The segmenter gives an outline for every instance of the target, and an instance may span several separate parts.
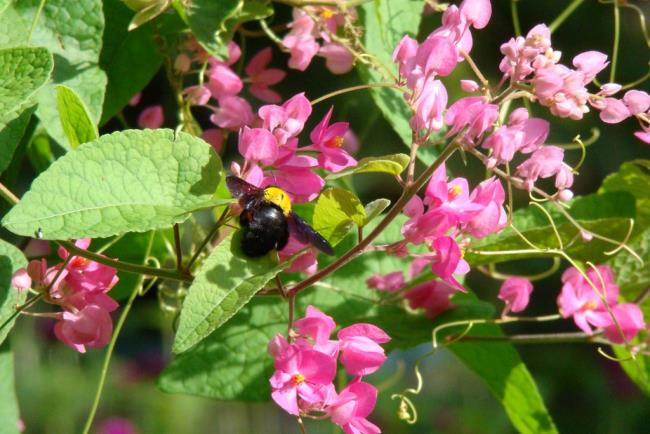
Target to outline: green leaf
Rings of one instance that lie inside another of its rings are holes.
[[[104,16],[102,10],[102,0],[49,0],[41,6],[42,0],[22,0],[13,3],[0,17],[0,29],[7,25],[11,26],[11,35],[4,44],[28,44],[45,47],[54,54],[54,69],[51,83],[43,88],[37,95],[39,104],[37,114],[43,125],[51,136],[63,147],[67,142],[57,111],[55,85],[64,84],[76,92],[89,110],[93,123],[97,124],[100,119],[106,85],[106,74],[97,66],[102,45],[102,35],[104,28]],[[30,31],[33,22],[37,22],[34,29]]]
[[[129,31],[135,30],[144,24],[152,20],[160,15],[168,9],[171,5],[171,0],[160,0],[155,2],[154,2],[139,10],[136,13],[133,17],[128,26]]]
[[[328,181],[355,174],[375,172],[397,175],[401,174],[407,166],[410,160],[409,155],[399,153],[397,154],[375,157],[367,157],[359,160],[357,165],[336,173],[329,174],[326,178]]]
[[[637,212],[635,220],[634,234],[639,234],[650,227],[650,190],[647,185],[650,185],[650,160],[634,160],[622,164],[618,172],[613,173],[604,179],[599,192],[603,193],[608,192],[625,192],[633,195],[636,200],[636,206]]]
[[[154,31],[152,26],[143,26],[130,32],[126,29],[133,13],[119,0],[104,0],[104,14],[111,17],[106,23],[100,60],[101,68],[106,72],[108,81],[102,115],[101,124],[103,124],[121,110],[133,96],[148,84],[161,66],[162,58],[160,51],[154,40]]]
[[[16,307],[24,302],[26,297],[26,291],[19,291],[11,285],[11,280],[12,276],[18,269],[26,267],[27,263],[25,257],[21,251],[12,245],[0,239],[0,324],[2,324],[12,316],[15,312]],[[15,318],[0,330],[0,345],[4,340],[13,326]]]
[[[545,406],[534,380],[512,345],[508,343],[481,342],[461,342],[452,345],[448,348],[471,370],[475,373],[485,382],[492,393],[503,406],[514,427],[522,434],[532,434],[557,433],[557,430]],[[470,335],[497,336],[501,335],[500,328],[494,325],[474,326]]]
[[[334,246],[343,239],[347,234],[352,225],[360,227],[364,225],[366,216],[364,207],[357,197],[349,191],[337,188],[329,188],[322,192],[317,201],[314,212],[313,223],[313,228],[329,241]]]
[[[85,237],[105,237],[130,231],[141,232],[167,227],[185,220],[191,211],[211,200],[221,177],[222,165],[211,146],[202,140],[184,133],[174,134],[173,130],[159,129],[155,130],[129,130],[102,136],[98,140],[82,145],[74,152],[67,154],[55,162],[33,182],[31,188],[17,205],[4,217],[2,224],[16,234],[31,236],[40,228],[44,239],[75,239]]]
[[[572,202],[568,213],[588,230],[615,240],[623,240],[629,228],[629,220],[635,216],[635,198],[628,193],[605,193],[579,197]],[[467,251],[465,258],[474,266],[489,263],[544,256],[543,252],[534,253],[481,255],[471,251],[495,252],[507,250],[532,250],[510,227],[497,234],[489,236],[472,244],[471,250]],[[544,204],[545,208],[552,217],[565,246],[569,246],[565,251],[576,259],[600,262],[608,257],[603,253],[617,246],[594,238],[590,243],[580,241],[570,244],[576,237],[580,238],[580,232],[551,204]],[[537,207],[529,206],[514,213],[513,218],[514,226],[539,248],[558,248],[558,241],[546,216]]]
[[[173,347],[174,353],[180,353],[190,349],[227,321],[249,302],[253,295],[280,272],[287,264],[274,264],[268,256],[261,258],[248,258],[240,250],[241,231],[237,231],[236,236],[231,235],[222,241],[209,255],[199,269],[184,301],[180,315],[179,324]]]
[[[16,397],[14,381],[14,356],[7,342],[0,346],[0,434],[19,434],[19,418],[20,420],[18,405]]]
[[[421,0],[402,0],[398,1],[384,0],[378,0],[373,2],[367,2],[358,8],[364,29],[362,40],[367,51],[376,57],[376,64],[371,67],[359,63],[358,69],[363,82],[368,83],[394,82],[398,72],[396,67],[391,61],[392,52],[405,34],[415,38],[417,34],[425,1]],[[370,93],[386,119],[408,147],[411,143],[412,133],[409,123],[411,113],[403,97],[402,93],[392,88],[371,88]]]
[[[27,128],[32,115],[34,113],[35,107],[31,107],[25,110],[16,118],[7,123],[4,127],[0,124],[1,129],[0,130],[0,174],[10,165],[15,151]]]
[[[99,135],[96,126],[90,118],[87,108],[83,102],[75,92],[75,91],[64,85],[56,85],[57,95],[57,106],[63,129],[69,144],[72,149],[76,149],[81,144],[92,141],[97,139]]]
[[[0,122],[5,124],[19,116],[21,105],[48,81],[53,67],[52,54],[46,48],[36,48],[18,47],[20,48],[0,49]]]
[[[366,217],[364,221],[364,226],[377,217],[386,209],[390,206],[391,202],[390,200],[384,198],[380,198],[369,203],[365,205],[365,211]]]

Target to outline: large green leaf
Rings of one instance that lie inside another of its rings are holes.
[[[633,196],[628,193],[605,193],[579,197],[572,202],[568,213],[588,230],[615,240],[623,240],[629,228],[630,219],[635,217],[635,201]],[[544,256],[544,252],[533,253],[480,255],[471,251],[495,252],[509,250],[532,250],[510,227],[501,232],[478,241],[472,245],[465,258],[473,265],[501,262],[510,260]],[[581,240],[579,230],[571,223],[551,204],[546,204],[545,207],[553,219],[565,246],[569,246],[566,250],[573,258],[581,260],[602,261],[608,257],[603,252],[611,250],[616,246],[595,238],[588,243]],[[529,206],[514,213],[513,218],[514,226],[534,244],[542,249],[547,248],[558,248],[558,242],[552,227],[544,213],[536,207]]]
[[[103,4],[105,16],[111,17],[107,20],[103,40],[103,45],[100,58],[100,65],[107,75],[108,81],[102,115],[101,125],[121,110],[135,94],[144,88],[159,69],[162,62],[160,51],[154,40],[154,34],[153,27],[149,25],[142,26],[132,32],[126,29],[133,13],[119,0],[104,0]]]
[[[16,397],[14,381],[14,365],[13,354],[7,342],[0,346],[0,434],[18,434],[22,431],[19,428],[19,411]]]
[[[19,291],[11,285],[11,280],[12,276],[18,269],[26,267],[27,263],[25,257],[21,251],[12,245],[0,239],[0,324],[2,324],[12,316],[15,312],[16,307],[24,302],[26,297],[26,291]],[[0,332],[0,345],[4,340],[13,326],[15,319],[5,326]]]
[[[172,130],[160,129],[156,130],[129,130],[106,135],[93,142],[87,143],[59,159],[37,178],[22,199],[3,219],[2,223],[6,228],[19,235],[32,236],[39,228],[44,239],[70,239],[86,237],[105,237],[131,231],[140,232],[167,227],[185,220],[191,212],[210,203],[220,179],[222,168],[220,160],[208,143],[184,133],[175,134]]]
[[[180,316],[179,324],[173,347],[174,353],[181,353],[191,348],[221,326],[247,304],[256,292],[279,273],[286,264],[274,264],[268,256],[260,258],[248,258],[240,251],[241,230],[223,240],[210,254],[199,269],[184,301]]]
[[[64,84],[74,90],[81,98],[91,114],[94,123],[98,122],[100,118],[106,84],[106,75],[98,66],[104,27],[104,19],[101,0],[49,0],[44,3],[40,0],[15,0],[0,17],[0,28],[11,28],[9,35],[4,38],[0,37],[0,43],[5,46],[26,45],[47,47],[54,55],[54,63],[53,82],[39,92],[37,115],[48,132],[59,144],[65,146],[66,141],[56,107],[56,84]],[[34,21],[35,27],[31,28]]]
[[[98,139],[98,131],[96,126],[92,120],[84,103],[75,92],[75,91],[68,87],[63,85],[56,86],[57,94],[57,106],[62,126],[66,137],[71,148],[76,149],[80,144],[92,141]]]
[[[486,384],[492,393],[503,406],[514,427],[522,434],[558,433],[540,395],[534,380],[512,345],[508,343],[478,342],[455,343],[449,348],[467,367],[478,375]],[[473,327],[471,334],[495,336],[501,335],[499,327],[491,325]]]
[[[364,206],[354,194],[346,190],[335,188],[328,188],[321,193],[314,209],[313,224],[314,229],[322,235],[333,245],[338,244],[347,234],[352,226],[362,227],[364,225],[366,216]]]
[[[424,0],[378,0],[371,2],[366,2],[359,8],[361,20],[364,26],[363,43],[368,52],[374,56],[379,66],[371,67],[360,65],[358,69],[363,81],[368,83],[393,82],[397,74],[397,69],[391,60],[392,52],[404,35],[409,34],[412,38],[417,35],[423,8],[425,4]],[[401,92],[391,88],[374,88],[370,90],[373,98],[387,120],[402,139],[406,145],[410,145],[412,132],[409,126],[409,121],[411,114]]]
[[[20,47],[16,48],[0,49],[0,122],[5,124],[14,119],[21,113],[21,106],[32,95],[46,83],[50,76],[53,66],[52,54],[46,48],[37,48]]]

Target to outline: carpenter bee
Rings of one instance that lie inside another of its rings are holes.
[[[281,250],[286,246],[290,233],[299,241],[306,244],[310,244],[328,255],[333,255],[334,251],[329,242],[291,210],[291,201],[288,194],[280,188],[271,186],[261,189],[235,176],[226,176],[226,182],[227,186],[232,195],[237,198],[243,209],[240,215],[240,225],[243,231],[241,245],[244,254],[251,257],[259,257],[274,249]]]

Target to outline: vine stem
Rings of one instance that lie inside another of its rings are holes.
[[[370,234],[336,260],[321,270],[298,283],[288,291],[288,295],[294,295],[305,289],[338,269],[365,251],[370,245],[399,214],[409,201],[428,180],[436,169],[451,156],[456,149],[456,140],[452,140],[444,149],[435,161],[415,180],[413,184],[405,188],[400,198],[381,221]]]
[[[614,10],[614,34],[611,65],[610,75],[609,79],[610,83],[614,83],[616,74],[620,41],[620,10],[618,0],[614,0],[613,4]]]
[[[381,82],[377,83],[372,83],[352,86],[335,91],[322,96],[310,102],[312,106],[313,106],[325,100],[333,97],[338,95],[354,91],[373,88],[386,88],[395,87],[395,84],[390,82]]]
[[[19,198],[4,185],[5,184],[0,183],[0,195],[11,204],[14,205],[18,203],[19,202]]]
[[[549,26],[549,29],[551,33],[558,29],[571,14],[585,1],[583,0],[573,0],[553,21]]]
[[[102,366],[100,377],[93,402],[91,409],[88,416],[82,434],[89,434],[100,401],[102,392],[104,387],[112,355],[116,342],[135,299],[138,293],[139,285],[136,285],[127,302],[120,316],[107,350]]]
[[[182,261],[182,253],[180,235],[180,231],[179,224],[174,224],[173,229],[174,241],[176,260],[176,268],[178,272],[182,272],[183,268]]]
[[[530,334],[524,334],[504,336],[463,336],[456,339],[452,336],[445,337],[445,340],[453,340],[454,343],[466,341],[480,341],[490,343],[510,342],[514,344],[548,344],[571,343],[581,343],[596,344],[609,343],[608,341],[604,341],[596,336],[592,336],[579,332],[571,332],[567,333]]]

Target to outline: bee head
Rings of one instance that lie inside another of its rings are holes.
[[[291,211],[291,202],[288,193],[281,189],[277,187],[268,187],[264,189],[264,201],[277,205],[282,211],[285,216],[289,215]]]

